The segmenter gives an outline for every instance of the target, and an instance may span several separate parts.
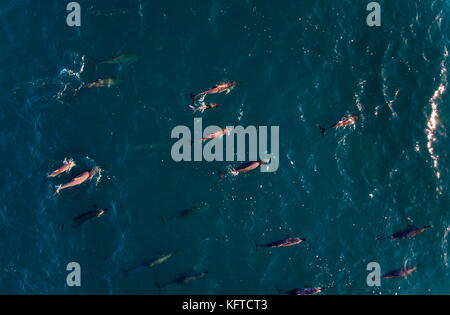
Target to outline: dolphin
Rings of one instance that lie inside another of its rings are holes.
[[[315,295],[320,293],[325,289],[321,288],[304,288],[288,290],[283,290],[278,287],[277,286],[277,290],[279,294],[294,295]]]
[[[92,179],[100,170],[100,168],[96,167],[90,171],[86,171],[77,176],[67,183],[63,185],[58,186],[55,194],[59,194],[61,190],[63,190],[67,188],[76,186],[80,185],[85,182]]]
[[[236,169],[232,170],[229,171],[229,173],[235,176],[240,175],[238,174],[254,170],[261,166],[261,165],[266,164],[270,162],[270,160],[262,160],[258,161],[255,161],[246,163],[240,166]]]
[[[410,275],[415,271],[417,270],[417,266],[406,267],[406,265],[404,268],[397,270],[392,271],[384,275],[383,278],[386,279],[402,278],[406,277]]]
[[[340,121],[334,124],[327,128],[322,126],[319,126],[322,136],[323,138],[325,135],[326,130],[331,129],[336,129],[348,126],[353,125],[359,120],[359,116],[355,115],[351,115],[341,119]]]
[[[109,78],[105,79],[99,79],[96,81],[87,84],[87,88],[98,87],[106,87],[108,88],[116,85],[120,83],[120,80]]]
[[[262,245],[258,245],[255,241],[255,246],[257,250],[259,247],[272,248],[282,248],[294,246],[306,241],[306,239],[288,237],[287,239],[276,241],[266,244]]]
[[[195,112],[199,111],[203,113],[203,112],[208,109],[212,109],[221,106],[221,104],[214,103],[208,104],[203,103],[202,105],[198,107],[195,107],[191,105],[188,106],[193,110],[193,113],[197,113]]]
[[[84,213],[78,216],[73,219],[74,223],[76,226],[80,226],[82,225],[89,220],[95,218],[100,218],[104,213],[108,211],[108,209],[99,209],[97,205],[95,205],[93,206],[94,210]]]
[[[178,219],[190,217],[204,212],[208,210],[209,210],[210,206],[209,204],[205,202],[201,202],[201,203],[195,206],[185,209],[181,210],[178,214],[172,217],[168,218],[169,219]],[[161,217],[161,218],[165,223],[166,219],[167,218]]]
[[[166,254],[160,255],[159,255],[145,262],[130,270],[124,270],[125,275],[127,275],[131,272],[137,271],[146,268],[152,268],[169,260],[176,252],[177,251]]]
[[[168,282],[165,284],[161,286],[156,280],[155,283],[159,291],[168,286],[173,284],[182,285],[189,283],[193,281],[198,280],[204,277],[208,274],[208,270],[204,272],[194,273],[185,274],[180,276],[173,280]]]
[[[196,94],[191,93],[191,98],[193,103],[194,103],[197,97],[206,95],[211,94],[216,94],[226,92],[226,94],[230,93],[232,89],[238,85],[240,83],[236,82],[223,82],[225,83],[220,83],[216,85],[212,88],[206,91]]]
[[[76,164],[73,159],[68,159],[70,160],[65,159],[62,166],[48,175],[49,178],[58,176],[59,175],[65,172],[68,173]]]
[[[126,54],[124,55],[118,56],[118,57],[107,60],[99,63],[98,65],[107,64],[113,64],[132,63],[138,61],[138,57],[136,55],[132,54]]]
[[[204,142],[209,140],[216,139],[223,137],[225,134],[229,134],[232,130],[232,128],[222,128],[216,131],[211,133],[205,137],[200,139],[200,140]]]
[[[422,233],[428,229],[432,227],[433,226],[428,225],[418,228],[414,226],[410,226],[405,230],[395,233],[390,236],[386,237],[378,238],[378,240],[393,239],[405,239],[412,238]]]
[[[179,218],[194,216],[195,215],[203,212],[209,209],[209,204],[203,202],[198,205],[190,208],[185,209],[179,212],[177,216]]]

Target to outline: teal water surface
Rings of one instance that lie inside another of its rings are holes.
[[[164,0],[79,0],[82,11],[82,27],[67,27],[66,0],[2,0],[0,7],[0,68],[0,160],[3,166],[0,181],[0,294],[159,294],[154,281],[164,284],[183,273],[209,271],[206,277],[185,285],[163,287],[162,294],[277,294],[276,288],[325,287],[324,294],[450,294],[448,259],[447,228],[450,224],[447,126],[450,121],[447,69],[449,62],[449,1],[440,0],[381,0],[382,26],[370,28],[366,23],[368,0],[198,1]],[[242,82],[228,96],[218,95],[207,98],[224,104],[203,114],[203,125],[280,126],[280,168],[274,173],[253,172],[219,181],[216,171],[240,165],[232,162],[174,162],[171,157],[171,130],[178,125],[193,126],[189,92],[198,92],[225,80]],[[378,261],[383,273],[409,265],[419,265],[417,272],[404,280],[383,280],[381,288],[368,287],[366,265]],[[101,178],[54,195],[56,186],[97,165],[102,168]],[[377,236],[391,234],[410,225],[430,225],[434,227],[412,240],[376,241]],[[323,139],[316,124],[330,124],[351,113],[361,116],[356,126],[328,133]],[[255,250],[254,242],[265,243],[284,238],[288,235],[306,238],[306,242],[294,248]],[[93,204],[110,210],[103,216],[80,227],[71,226],[73,218],[92,209]],[[102,89],[82,89],[74,96],[71,89],[107,76],[120,79],[120,85]],[[66,265],[72,261],[81,264],[81,287],[74,288],[66,286]],[[175,252],[174,256],[161,265],[128,273],[123,272],[159,254]],[[66,158],[74,158],[78,165],[70,172],[52,180],[45,177]],[[209,209],[188,218],[170,219],[181,210],[207,202]],[[127,53],[139,56],[135,63],[115,65],[98,63]]]

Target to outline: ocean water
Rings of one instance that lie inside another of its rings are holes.
[[[450,224],[449,199],[449,139],[446,126],[450,123],[448,84],[450,2],[442,0],[381,0],[382,27],[369,28],[366,23],[368,0],[201,1],[79,0],[82,11],[81,27],[66,26],[66,0],[2,0],[0,4],[0,160],[3,166],[0,181],[0,294],[159,294],[154,281],[165,283],[184,273],[210,271],[206,277],[183,286],[165,286],[161,294],[276,294],[276,285],[286,290],[298,287],[325,287],[325,294],[450,294],[447,228]],[[234,178],[218,179],[216,171],[240,165],[232,162],[174,162],[171,157],[171,129],[178,125],[193,126],[193,115],[188,106],[190,92],[198,92],[222,81],[241,81],[231,94],[208,97],[224,106],[203,113],[203,125],[280,126],[280,168],[274,173],[253,172]],[[381,287],[367,287],[367,263],[379,262],[383,273],[409,265],[418,265],[418,270],[405,280],[383,280]],[[100,179],[55,195],[55,187],[97,164],[103,169]],[[377,236],[389,235],[410,225],[422,226],[430,223],[434,227],[410,241],[376,241]],[[284,249],[255,250],[254,242],[263,243],[284,238],[287,234],[308,239],[301,246]],[[329,132],[322,138],[316,124],[330,125],[350,113],[362,117],[354,127]],[[111,210],[102,217],[75,229],[71,219],[91,209],[94,204]],[[122,272],[158,254],[177,251],[166,263],[126,274]],[[107,89],[82,89],[74,96],[70,89],[106,77],[118,78],[122,83]],[[210,210],[189,218],[161,220],[202,202],[210,204]],[[77,261],[81,267],[81,287],[66,286],[66,265]],[[74,158],[78,165],[69,173],[54,179],[45,178],[65,158]],[[140,59],[132,64],[96,66],[99,62],[125,54],[136,54]]]

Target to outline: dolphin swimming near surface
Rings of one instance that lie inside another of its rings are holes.
[[[240,166],[236,169],[232,170],[229,171],[230,174],[236,176],[240,174],[241,173],[248,172],[256,169],[262,165],[265,164],[267,164],[271,161],[269,160],[262,160],[258,161],[255,161],[246,163]]]
[[[51,177],[55,177],[65,172],[68,173],[76,164],[73,159],[68,159],[70,160],[65,159],[62,166],[48,175],[49,179]]]
[[[99,63],[98,65],[107,64],[114,64],[131,63],[135,62],[139,59],[138,58],[136,55],[132,54],[126,54],[104,61]]]
[[[203,112],[208,109],[212,109],[221,106],[221,104],[214,103],[210,104],[205,104],[205,103],[198,107],[192,106],[194,105],[189,105],[189,106],[193,111],[193,113],[197,113],[195,112],[199,111],[203,113]]]
[[[133,272],[147,268],[152,268],[169,260],[176,252],[177,251],[166,254],[159,255],[149,260],[142,263],[136,267],[129,270],[124,270],[124,274],[127,275],[132,272]]]
[[[303,288],[288,290],[283,290],[278,287],[277,286],[277,290],[279,294],[294,295],[315,295],[320,293],[325,289],[321,288]]]
[[[395,233],[391,235],[392,236],[378,238],[378,240],[393,239],[405,239],[412,238],[422,233],[428,229],[433,227],[429,225],[422,227],[418,228],[414,226],[409,226],[406,230]]]
[[[55,194],[59,194],[61,190],[67,189],[67,188],[76,186],[80,185],[85,182],[92,179],[100,170],[100,168],[96,167],[90,171],[86,171],[77,176],[67,183],[63,185],[58,186]]]
[[[173,280],[168,282],[165,284],[161,286],[156,280],[155,283],[159,291],[168,286],[173,284],[182,285],[189,283],[193,281],[198,280],[204,277],[208,274],[208,270],[204,272],[195,273],[191,273],[180,276]]]
[[[108,88],[116,85],[120,83],[120,81],[116,79],[108,78],[106,79],[99,79],[96,81],[87,84],[87,88],[98,87],[106,87]]]
[[[178,218],[189,217],[203,212],[209,209],[209,204],[203,202],[198,205],[190,208],[185,209],[179,212],[177,216]]]
[[[221,83],[216,85],[212,88],[206,91],[202,92],[198,94],[192,94],[191,92],[191,96],[192,102],[195,102],[196,98],[200,96],[211,94],[216,94],[226,92],[226,94],[230,93],[230,91],[240,83],[237,82],[224,82],[226,83]]]
[[[209,140],[216,139],[223,137],[225,134],[229,134],[232,130],[232,128],[222,128],[216,131],[211,133],[205,137],[200,139],[201,140],[204,142]]]
[[[417,266],[406,267],[406,266],[401,269],[392,271],[384,275],[383,278],[386,279],[402,278],[406,277],[410,275],[415,271],[417,270]]]
[[[84,213],[74,218],[73,220],[76,226],[80,226],[84,224],[86,222],[91,219],[98,218],[100,218],[104,213],[108,211],[108,209],[99,209],[97,205],[95,205],[93,206],[94,210]]]
[[[167,218],[161,217],[161,218],[164,223],[169,219],[177,219],[186,218],[197,215],[206,211],[210,209],[210,205],[205,202],[203,202],[195,206],[181,210],[179,213],[172,217]]]
[[[319,126],[322,136],[323,138],[325,135],[326,130],[331,129],[336,129],[353,125],[359,120],[359,116],[355,115],[351,115],[341,119],[340,121],[334,124],[327,128],[325,127]]]
[[[262,245],[258,245],[255,241],[255,246],[257,250],[259,247],[272,248],[282,248],[294,246],[306,241],[306,239],[287,237],[289,238],[277,241]]]

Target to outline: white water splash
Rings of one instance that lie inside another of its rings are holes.
[[[202,106],[206,105],[205,101],[206,95],[205,93],[204,95],[203,95],[199,98],[198,103]]]
[[[95,161],[95,160],[88,156],[85,156],[86,160],[90,161],[94,166],[91,168],[97,167],[99,168],[97,173],[96,176],[97,176],[96,183],[96,187],[97,187],[100,181],[103,176],[103,169],[97,166],[95,165],[97,165]]]
[[[398,113],[396,112],[394,107],[393,105],[397,99],[398,95],[400,91],[398,90],[397,90],[389,95],[388,86],[386,82],[388,80],[384,78],[383,91],[384,98],[391,112],[393,117],[398,117]],[[385,74],[384,75],[385,70],[383,68],[382,72],[383,78]]]
[[[447,268],[449,267],[448,258],[448,254],[447,250],[448,246],[448,242],[447,237],[450,231],[450,225],[445,231],[443,240],[442,245],[442,249],[443,253],[444,263]]]
[[[80,80],[81,80],[81,74],[84,70],[85,66],[85,57],[84,54],[81,58],[81,63],[80,70],[77,72],[73,70],[65,68],[61,70],[60,75],[62,75],[66,74],[70,76],[74,76]]]
[[[394,103],[397,99],[397,97],[400,91],[398,90],[397,89],[394,93],[393,97],[389,102],[388,100],[387,104],[392,113],[393,118],[394,117],[397,117],[398,115],[393,106]]]
[[[96,187],[97,187],[102,177],[103,169],[100,168],[98,172],[98,174],[96,182]]]
[[[355,95],[354,95],[357,108],[358,108],[359,112],[362,112],[363,108],[363,105],[361,101],[361,96],[364,91],[367,80],[361,80],[358,84],[357,94],[356,92]]]
[[[141,25],[142,23],[142,19],[144,15],[143,14],[143,7],[142,0],[139,0],[139,2],[138,15],[140,16],[141,20]]]
[[[70,69],[65,68],[60,71],[59,76],[60,83],[64,85],[64,86],[63,90],[57,93],[56,98],[58,100],[60,100],[68,89],[71,89],[73,93],[76,93],[82,86],[83,88],[84,83],[81,78],[81,74],[84,72],[85,66],[85,57],[84,54],[81,58],[81,64],[80,68],[78,72]],[[71,79],[76,79],[74,80],[78,82],[79,86],[75,88],[70,83]]]
[[[439,116],[439,105],[440,101],[446,90],[448,84],[447,81],[447,69],[445,65],[447,59],[449,54],[447,48],[445,48],[444,57],[441,63],[441,67],[440,78],[441,82],[439,86],[435,92],[430,100],[431,108],[431,113],[427,123],[426,136],[427,134],[427,146],[429,154],[433,162],[433,166],[435,170],[437,179],[440,180],[441,174],[439,168],[439,157],[435,151],[434,145],[437,140],[436,135],[437,129],[440,123]],[[441,192],[442,188],[438,187],[436,191]]]
[[[421,144],[417,141],[415,145],[415,151],[419,153],[421,149],[420,145]]]
[[[242,105],[238,108],[238,115],[237,119],[238,121],[242,121],[242,120],[244,116],[244,104],[240,104]]]

